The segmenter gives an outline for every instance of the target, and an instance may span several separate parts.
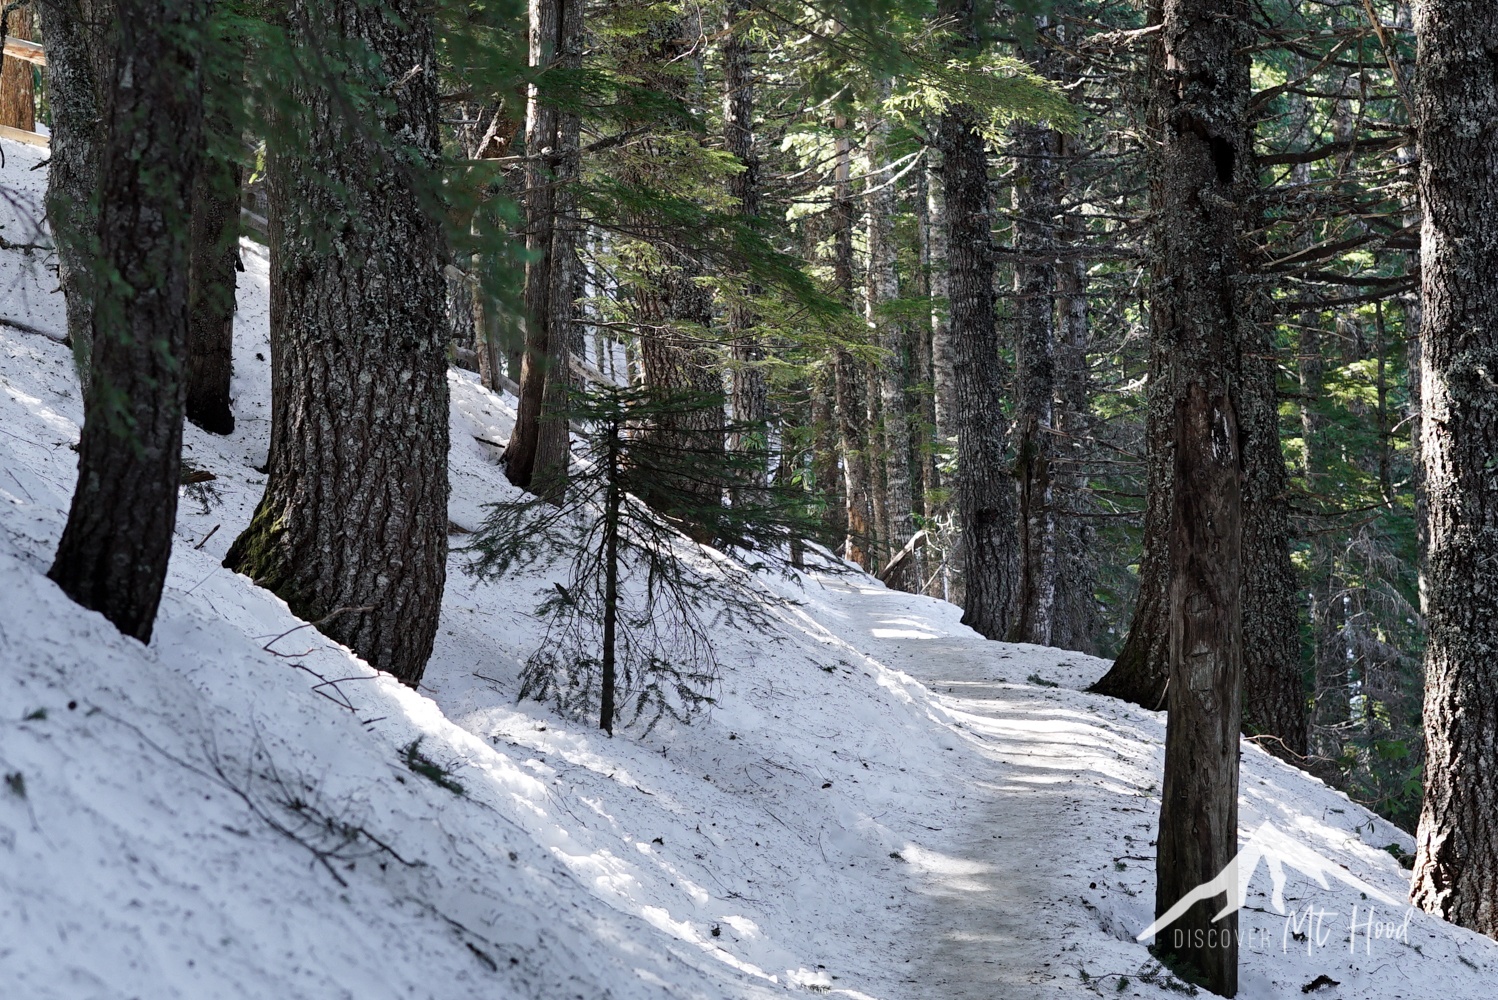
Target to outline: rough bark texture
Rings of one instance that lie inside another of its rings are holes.
[[[1057,291],[1060,302],[1057,339],[1055,348],[1057,457],[1053,495],[1057,497],[1063,525],[1058,534],[1057,611],[1049,640],[1053,646],[1095,654],[1102,625],[1096,593],[1097,532],[1088,497],[1087,467],[1094,453],[1091,401],[1092,384],[1087,356],[1090,332],[1086,259],[1074,255],[1057,265]],[[1063,241],[1071,250],[1085,245],[1082,219],[1075,205],[1065,215]],[[1069,177],[1086,154],[1074,137],[1062,136],[1060,142],[1065,165],[1063,177]]]
[[[907,333],[902,322],[889,310],[900,295],[893,227],[894,190],[885,169],[866,196],[867,237],[869,261],[865,284],[865,319],[885,353],[877,368],[877,399],[881,420],[873,425],[882,428],[883,485],[884,529],[880,534],[884,546],[878,570],[903,548],[916,532],[911,481],[910,418],[905,396],[908,376]],[[918,553],[896,565],[883,580],[890,588],[915,593],[923,581]],[[887,168],[888,121],[874,123],[866,146],[871,170]]]
[[[834,398],[839,450],[842,458],[845,538],[843,556],[866,569],[875,569],[871,552],[874,542],[872,486],[864,434],[867,424],[863,366],[846,350],[840,347],[835,351]],[[845,304],[852,306],[854,285],[853,242],[854,213],[850,172],[851,142],[840,134],[836,141],[831,214],[833,227],[834,283],[837,293]],[[848,126],[840,115],[834,125],[840,132]]]
[[[1016,321],[1015,328],[1015,473],[1018,484],[1017,530],[1019,537],[1020,569],[1016,616],[1008,637],[1011,641],[1050,645],[1056,610],[1057,576],[1057,526],[1053,487],[1055,460],[1055,314],[1056,266],[1051,260],[1034,259],[1015,266]],[[1015,129],[1014,243],[1016,251],[1039,256],[1055,250],[1060,209],[1056,133],[1040,125],[1026,124]]]
[[[1425,701],[1426,775],[1411,898],[1416,905],[1481,933],[1498,937],[1498,798],[1492,776],[1498,772],[1498,477],[1492,461],[1498,450],[1498,282],[1498,136],[1492,125],[1498,110],[1498,8],[1486,0],[1426,0],[1414,10],[1417,36],[1417,124],[1421,141],[1422,251],[1422,450],[1428,511],[1426,696]]]
[[[86,393],[90,374],[90,359],[93,329],[93,262],[98,251],[95,242],[98,226],[97,181],[105,111],[117,21],[115,0],[35,0],[47,51],[47,91],[52,117],[46,210],[49,226],[58,249],[58,277],[66,302],[68,336]]]
[[[568,342],[571,334],[579,232],[575,219],[573,188],[578,174],[578,115],[561,111],[547,100],[534,82],[528,92],[526,139],[527,160],[525,201],[528,260],[525,278],[526,340],[521,366],[516,422],[503,456],[507,475],[513,484],[555,497],[565,490],[568,454],[567,393],[570,377]],[[555,66],[576,70],[581,62],[583,19],[581,0],[530,0],[529,59],[531,68],[540,72]]]
[[[1241,348],[1243,375],[1239,401],[1244,473],[1242,558],[1243,564],[1242,622],[1244,635],[1253,637],[1243,648],[1243,733],[1260,738],[1261,747],[1291,762],[1302,762],[1307,752],[1306,700],[1300,662],[1299,582],[1290,557],[1289,476],[1280,442],[1276,386],[1276,362],[1267,324],[1254,322],[1253,310],[1244,309],[1239,329],[1245,340]]]
[[[755,85],[751,46],[745,35],[751,22],[742,19],[749,8],[746,0],[729,0],[724,16],[723,75],[724,148],[744,168],[728,178],[729,193],[743,221],[752,225],[760,214],[759,158],[755,147],[754,120]],[[753,429],[747,433],[735,432],[729,440],[730,449],[766,455],[764,436],[770,415],[768,391],[760,363],[765,356],[753,332],[757,319],[751,302],[762,290],[751,282],[735,290],[736,299],[728,305],[726,316],[732,361],[731,411],[734,423]],[[768,481],[769,467],[762,461],[755,466],[748,485],[750,496]]]
[[[939,148],[933,147],[928,158],[927,183],[927,204],[929,216],[929,257],[931,278],[930,289],[932,304],[930,321],[933,419],[938,446],[943,449],[951,448],[957,440],[956,421],[957,413],[955,379],[952,363],[948,238],[948,224],[945,192],[942,186]],[[959,606],[964,606],[962,568],[961,533],[959,529],[951,532],[947,550],[943,555],[941,580],[933,582],[935,594]],[[955,484],[942,477],[940,485],[949,491]],[[951,509],[953,502],[949,500],[942,504],[943,512]],[[933,508],[927,516],[939,513]]]
[[[1239,388],[1242,380],[1240,209],[1235,184],[1251,166],[1246,117],[1249,83],[1246,37],[1249,12],[1245,0],[1164,0],[1155,11],[1164,29],[1150,47],[1151,134],[1159,145],[1151,181],[1153,226],[1151,273],[1153,337],[1167,349],[1174,447],[1168,578],[1169,650],[1168,718],[1157,858],[1156,915],[1161,915],[1190,891],[1220,874],[1236,853],[1242,646],[1242,519]],[[1234,996],[1237,989],[1237,913],[1213,922],[1223,898],[1200,901],[1156,938],[1156,949],[1178,969],[1219,995]]]
[[[1014,488],[1003,450],[1007,423],[1002,407],[1003,375],[994,310],[993,263],[986,149],[971,109],[959,104],[948,109],[938,123],[937,144],[941,152],[947,228],[950,357],[956,414],[953,422],[958,440],[957,505],[961,524],[964,600],[962,621],[989,639],[1003,639],[1012,622],[1017,566]],[[973,0],[957,0],[943,5],[943,11],[956,17],[971,39],[974,26]]]
[[[269,164],[272,260],[272,427],[267,488],[250,525],[231,548],[225,562],[285,598],[294,613],[409,685],[418,685],[435,636],[446,570],[448,414],[440,221],[424,209],[420,163],[434,163],[439,151],[433,24],[428,6],[405,0],[374,6],[355,0],[294,0],[286,11],[293,44],[324,49],[344,39],[364,44],[378,59],[364,83],[379,90],[400,79],[389,103],[348,122],[323,80],[298,80],[291,86],[303,116],[282,125],[307,129],[299,145],[272,148]]]
[[[33,85],[33,66],[18,59],[6,58],[0,76],[0,124],[28,131],[35,131],[35,95]],[[31,15],[29,11],[22,9],[9,13],[6,25],[8,37],[27,40],[32,40]]]
[[[193,189],[186,411],[187,419],[210,433],[231,434],[235,427],[230,401],[233,360],[232,356],[240,211],[241,169],[238,160],[241,137],[232,105],[241,100],[242,72],[238,60],[230,60],[227,53],[216,49],[206,75],[205,156]]]
[[[102,613],[125,634],[149,642],[170,557],[180,475],[183,404],[180,364],[186,347],[190,204],[193,179],[200,160],[202,115],[201,36],[208,7],[206,0],[121,0],[122,29],[111,82],[107,133],[99,174],[103,207],[97,233],[100,273],[107,275],[92,314],[95,347],[79,452],[79,478],[50,577],[79,604]]]

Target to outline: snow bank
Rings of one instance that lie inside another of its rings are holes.
[[[44,576],[70,501],[81,407],[67,349],[44,336],[63,331],[61,304],[43,254],[0,250],[0,314],[42,333],[0,327],[0,773],[0,995],[30,998],[635,997],[760,997],[807,990],[876,998],[1174,996],[1135,935],[1153,918],[1153,849],[1163,717],[1079,691],[1104,668],[1099,660],[1037,647],[983,642],[942,602],[891,592],[863,576],[765,578],[785,598],[769,632],[722,629],[720,706],[695,724],[607,736],[516,698],[518,667],[541,637],[532,609],[547,577],[478,584],[454,553],[437,648],[421,693],[402,688],[294,619],[279,600],[218,565],[260,496],[268,434],[267,264],[261,251],[246,243],[236,338],[236,434],[222,439],[188,428],[186,458],[218,479],[184,490],[171,569],[155,640],[146,649],[69,602]],[[1315,996],[1485,998],[1497,958],[1493,942],[1416,914],[1402,939],[1347,934],[1356,886],[1289,873],[1284,899],[1296,922],[1274,911],[1264,869],[1257,871],[1243,913],[1244,997],[1286,997],[1324,976]],[[1246,746],[1242,806],[1245,836],[1264,820],[1377,890],[1402,900],[1406,875],[1384,847],[1411,840],[1336,792]],[[458,530],[476,527],[486,503],[512,494],[488,445],[508,436],[514,405],[453,373],[451,519]],[[4,234],[20,244],[41,197],[40,151],[6,142]],[[410,769],[412,752],[446,770],[462,794]]]

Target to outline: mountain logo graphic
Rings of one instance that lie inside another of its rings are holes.
[[[1287,866],[1314,880],[1324,889],[1331,888],[1328,876],[1392,907],[1399,908],[1405,904],[1353,875],[1340,866],[1290,837],[1266,821],[1253,834],[1217,877],[1194,888],[1138,935],[1135,940],[1141,941],[1154,936],[1177,920],[1195,903],[1224,894],[1228,896],[1227,904],[1212,918],[1215,922],[1243,907],[1246,903],[1250,882],[1261,861],[1266,863],[1272,879],[1272,904],[1278,913],[1287,914],[1283,897]]]

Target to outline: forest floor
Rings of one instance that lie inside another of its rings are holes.
[[[714,632],[724,670],[715,707],[692,724],[622,729],[616,739],[517,696],[520,664],[544,638],[533,610],[552,575],[478,582],[461,547],[491,501],[515,496],[493,459],[513,416],[513,401],[452,373],[452,558],[438,644],[420,693],[399,686],[294,619],[281,601],[219,565],[261,494],[268,436],[267,258],[246,243],[236,338],[236,433],[224,439],[187,428],[186,459],[218,478],[183,490],[171,570],[154,641],[144,648],[70,602],[44,577],[72,495],[81,407],[47,253],[0,248],[0,316],[31,329],[0,325],[0,774],[0,995],[32,998],[562,998],[765,997],[808,991],[876,1000],[1178,995],[1184,988],[1134,938],[1150,922],[1164,716],[1081,691],[1106,664],[1065,651],[985,641],[960,624],[955,606],[895,592],[855,572],[760,576],[772,628],[722,623]],[[1244,997],[1475,999],[1492,995],[1498,944],[1402,907],[1407,875],[1386,847],[1408,852],[1412,839],[1326,786],[1245,743],[1241,811],[1244,838],[1267,820],[1297,844],[1277,913],[1268,868],[1255,868],[1242,918]],[[0,231],[11,244],[37,243],[43,152],[4,141]],[[1307,877],[1306,857],[1325,859],[1326,887]],[[1374,904],[1377,933],[1349,932]]]

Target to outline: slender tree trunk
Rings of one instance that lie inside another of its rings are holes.
[[[293,612],[412,687],[419,683],[435,637],[446,571],[448,418],[441,221],[427,211],[422,187],[439,154],[433,19],[428,7],[406,0],[371,6],[359,0],[292,0],[286,11],[292,44],[326,51],[346,42],[364,45],[377,59],[358,83],[391,96],[357,123],[346,120],[323,80],[296,80],[283,129],[300,131],[297,142],[272,146],[269,161],[272,261],[272,425],[267,488],[249,526],[231,548],[224,563],[283,597]]]
[[[1422,450],[1428,510],[1426,693],[1425,697],[1426,776],[1411,897],[1415,905],[1477,932],[1498,937],[1498,834],[1491,780],[1498,767],[1498,498],[1493,462],[1498,450],[1498,281],[1498,134],[1489,126],[1498,113],[1498,8],[1485,0],[1427,0],[1414,8],[1417,39],[1417,127],[1421,142],[1422,262]]]
[[[1017,614],[1008,637],[1011,641],[1050,645],[1056,610],[1058,557],[1053,475],[1055,464],[1055,316],[1056,266],[1050,261],[1023,260],[1015,266],[1016,324],[1015,434],[1020,568]],[[1056,251],[1060,211],[1056,132],[1034,123],[1017,127],[1015,147],[1017,159],[1014,189],[1014,247],[1022,253],[1042,256]]]
[[[869,263],[865,282],[866,322],[886,354],[877,367],[878,402],[882,415],[882,451],[884,463],[884,531],[880,534],[887,550],[880,556],[884,562],[903,549],[915,532],[914,503],[911,487],[910,421],[906,400],[908,361],[906,354],[907,334],[903,323],[889,311],[900,295],[893,228],[894,190],[887,173],[878,176],[866,198]],[[883,581],[892,588],[915,593],[922,583],[919,559],[906,558]],[[887,166],[888,121],[875,122],[868,140],[868,160],[871,171]]]
[[[942,155],[942,187],[945,195],[950,311],[950,361],[953,374],[954,427],[958,441],[956,494],[961,534],[964,597],[962,621],[989,639],[1002,639],[1011,627],[1017,579],[1017,543],[1014,531],[1016,507],[1012,479],[1003,454],[1007,423],[1002,407],[1004,383],[994,305],[994,271],[986,147],[972,108],[955,104],[941,116],[936,141]],[[941,9],[957,19],[967,45],[976,42],[974,0],[949,0]]]
[[[746,37],[749,22],[742,19],[748,10],[747,0],[728,0],[723,26],[727,36],[723,46],[724,148],[744,169],[729,176],[729,194],[744,222],[753,225],[760,216],[759,158],[755,147],[754,122],[755,81],[751,47]],[[768,393],[762,369],[763,352],[753,332],[757,319],[751,302],[762,290],[751,282],[734,289],[735,300],[729,303],[726,314],[732,357],[732,389],[730,401],[733,420],[741,429],[730,435],[729,448],[763,456],[768,453],[764,439],[770,417]],[[758,460],[747,484],[751,495],[768,481],[768,463]]]
[[[1248,13],[1244,0],[1165,0],[1153,11],[1164,30],[1150,45],[1151,138],[1159,144],[1151,186],[1153,206],[1152,289],[1153,337],[1166,348],[1174,443],[1168,579],[1169,643],[1168,717],[1157,857],[1156,915],[1161,915],[1192,890],[1218,876],[1236,854],[1242,650],[1243,459],[1240,453],[1241,322],[1241,249],[1241,198],[1252,166],[1246,115],[1249,94]],[[1237,912],[1213,921],[1227,895],[1198,902],[1156,938],[1156,950],[1211,991],[1231,998],[1237,991]]]
[[[233,357],[236,273],[240,266],[238,243],[240,228],[240,122],[233,106],[242,100],[242,66],[229,55],[229,44],[215,39],[206,73],[205,156],[192,193],[192,245],[189,299],[189,332],[186,371],[186,418],[210,433],[229,434],[234,431],[234,417],[230,403]]]
[[[1057,266],[1057,292],[1060,300],[1059,327],[1055,353],[1057,394],[1057,460],[1053,481],[1063,527],[1058,530],[1057,610],[1050,638],[1052,646],[1095,654],[1101,623],[1096,593],[1097,531],[1089,513],[1087,468],[1093,456],[1091,409],[1092,384],[1088,366],[1089,320],[1087,261],[1074,253],[1085,244],[1080,205],[1070,205],[1063,221],[1063,243],[1074,254]],[[1075,138],[1063,135],[1060,140],[1064,163],[1063,175],[1069,187],[1086,153]]]
[[[835,353],[815,369],[812,376],[811,394],[812,468],[813,485],[824,503],[824,539],[830,549],[835,549],[847,534],[846,509],[838,466],[839,440],[836,406],[836,357]]]
[[[99,167],[101,213],[96,234],[100,272],[105,275],[92,314],[94,345],[79,454],[79,478],[50,576],[76,603],[100,612],[127,635],[149,642],[168,568],[179,488],[184,392],[179,370],[186,346],[191,193],[201,154],[203,86],[200,58],[207,0],[121,0],[119,46],[113,61],[106,139]]]
[[[573,190],[578,174],[579,121],[575,113],[560,111],[533,82],[528,93],[526,144],[528,156],[526,178],[527,249],[533,256],[525,267],[526,343],[520,371],[520,394],[515,425],[503,456],[507,474],[512,483],[560,500],[565,487],[569,449],[566,412],[570,370],[568,343],[572,328],[578,241]],[[539,73],[557,65],[574,71],[580,66],[583,28],[581,0],[530,0],[530,66]]]
[[[604,527],[604,581],[601,662],[600,727],[612,736],[616,710],[616,639],[618,608],[618,552],[621,491],[620,445],[623,428],[616,422],[607,427],[609,446],[607,455],[608,478],[605,496]]]
[[[864,440],[867,408],[862,366],[845,348],[836,349],[834,376],[838,444],[842,459],[846,540],[843,551],[844,557],[866,569],[872,568],[873,522],[873,502],[867,451]],[[833,228],[834,264],[834,284],[840,298],[851,308],[854,288],[853,239],[854,212],[851,187],[850,142],[842,133],[847,127],[846,121],[839,115],[834,126],[840,133],[836,141],[831,213]]]
[[[18,59],[6,58],[0,76],[0,125],[35,132],[35,97],[33,85],[33,66]],[[32,41],[31,16],[29,11],[21,9],[10,13],[6,24],[8,37]]]
[[[112,62],[118,21],[115,0],[34,0],[47,50],[47,94],[52,117],[46,208],[48,223],[58,250],[58,278],[66,302],[68,334],[86,396],[91,372],[94,297],[93,262],[98,258],[98,173]]]
[[[932,389],[935,447],[944,455],[957,441],[957,408],[950,318],[951,312],[949,275],[950,263],[947,238],[949,229],[939,147],[933,146],[929,155],[936,162],[927,169],[927,201],[930,223],[930,265]],[[962,532],[959,524],[942,555],[942,579],[934,582],[936,593],[953,603],[964,607]],[[955,504],[950,500],[942,504],[943,511],[931,510],[928,517],[949,511]],[[952,489],[956,483],[938,473],[944,491]]]

